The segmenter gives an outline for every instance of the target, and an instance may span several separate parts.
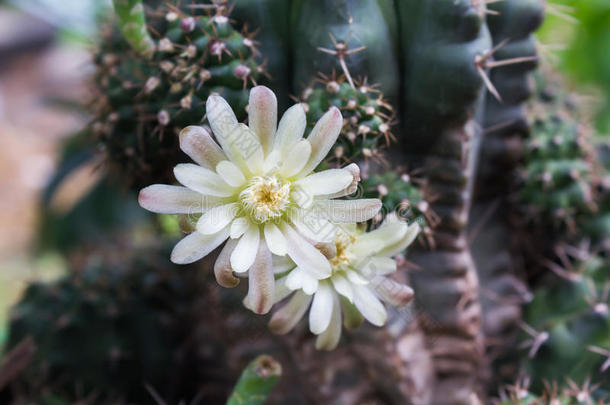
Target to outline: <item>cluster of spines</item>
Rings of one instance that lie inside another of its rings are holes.
[[[132,49],[127,42],[113,30],[106,35],[95,58],[97,70],[95,79],[99,94],[94,103],[96,118],[92,127],[102,144],[112,168],[116,168],[123,182],[135,188],[148,184],[171,179],[171,169],[182,157],[177,146],[177,134],[183,127],[201,122],[205,114],[205,101],[211,93],[218,93],[227,99],[241,119],[245,118],[248,99],[248,88],[254,86],[264,67],[257,62],[258,52],[252,35],[235,29],[229,17],[229,8],[221,2],[215,2],[200,9],[189,7],[182,9],[168,5],[146,13],[149,30],[155,39],[153,56],[147,57]]]
[[[546,108],[532,108],[534,118],[531,141],[526,146],[524,159],[523,184],[521,195],[526,217],[540,225],[547,226],[552,229],[575,232],[580,219],[595,209],[594,168],[594,158],[591,147],[591,130],[574,116],[574,109],[569,98],[559,95],[552,95],[543,91],[538,100]]]
[[[394,113],[392,107],[383,97],[376,85],[369,85],[366,80],[358,81],[351,83],[342,75],[338,76],[334,74],[328,76],[321,74],[313,85],[304,90],[300,101],[306,106],[308,124],[310,129],[313,125],[330,107],[334,106],[340,109],[344,119],[344,123],[340,137],[328,155],[326,162],[329,166],[341,166],[347,163],[358,162],[364,162],[363,177],[366,177],[366,169],[370,162],[379,163],[385,163],[382,149],[390,145],[395,139],[391,131],[393,123]]]
[[[545,383],[543,391],[538,395],[529,391],[529,385],[530,381],[528,377],[521,377],[515,384],[504,386],[500,392],[500,400],[493,402],[498,405],[556,405],[603,404],[604,399],[595,399],[598,387],[587,381],[580,385],[568,378],[564,387],[560,389],[556,383]]]

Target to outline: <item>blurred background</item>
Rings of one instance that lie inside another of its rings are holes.
[[[86,191],[98,186],[102,172],[94,159],[83,166],[53,194],[53,199],[44,199],[56,180],[61,158],[66,150],[65,140],[83,128],[90,118],[84,108],[91,100],[88,81],[92,72],[90,54],[95,45],[98,24],[109,10],[110,2],[97,0],[0,0],[0,224],[0,344],[6,339],[7,310],[19,297],[27,282],[36,279],[51,279],[63,274],[66,266],[58,252],[64,246],[44,242],[50,239],[69,244],[72,236],[66,234],[63,238],[48,238],[49,233],[61,231],[62,215],[69,211]],[[600,137],[610,132],[610,3],[606,0],[575,0],[547,3],[547,19],[538,34],[543,64],[551,65],[565,74],[573,91],[586,95]],[[71,220],[88,220],[104,222],[104,210],[100,209],[98,219],[72,217]],[[80,164],[78,157],[71,164]]]

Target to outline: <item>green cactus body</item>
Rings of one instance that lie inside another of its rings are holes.
[[[601,383],[599,395],[604,391],[610,393],[610,384],[600,367],[605,361],[604,357],[590,350],[591,347],[606,348],[610,346],[610,314],[608,310],[609,302],[607,292],[610,281],[610,262],[607,257],[590,255],[586,260],[575,260],[572,266],[580,271],[570,280],[564,279],[549,281],[536,292],[534,300],[526,307],[525,320],[538,331],[548,334],[538,351],[526,361],[526,369],[531,376],[534,391],[542,391],[543,381],[555,381],[563,386],[567,377],[580,385],[590,379],[592,384]]]
[[[250,363],[243,372],[226,404],[229,405],[264,405],[267,401],[269,394],[276,384],[281,375],[282,369],[280,364],[275,361],[271,356],[261,355]]]
[[[151,58],[155,50],[155,44],[148,31],[146,25],[146,19],[142,0],[114,0],[113,4],[119,23],[120,30],[127,41],[134,49],[146,58]]]
[[[111,33],[106,36],[95,59],[97,66],[96,83],[101,95],[95,104],[97,118],[93,126],[106,152],[110,166],[118,173],[121,181],[134,188],[171,180],[171,170],[176,163],[184,158],[178,147],[178,133],[183,127],[201,122],[205,114],[205,101],[211,92],[219,93],[228,100],[241,119],[245,118],[248,99],[248,88],[252,87],[263,68],[254,60],[257,53],[253,39],[235,29],[228,15],[228,8],[218,2],[209,14],[192,14],[164,7],[159,8],[147,16],[151,30],[159,36],[152,58],[141,57],[138,53],[131,51],[123,39]]]
[[[469,402],[479,391],[478,375],[482,372],[481,355],[482,351],[481,318],[476,270],[466,241],[466,228],[480,135],[475,123],[475,114],[483,99],[483,81],[477,68],[477,59],[492,47],[481,6],[473,6],[470,1],[438,0],[433,1],[397,2],[397,6],[403,41],[403,95],[405,137],[400,141],[412,162],[420,160],[426,180],[425,197],[431,204],[431,210],[440,217],[434,233],[436,249],[431,251],[422,249],[409,253],[409,259],[426,270],[412,274],[412,281],[417,293],[416,300],[423,317],[428,320],[423,326],[430,346],[442,341],[444,351],[433,352],[437,383],[432,404],[456,404]]]
[[[399,83],[399,72],[397,23],[392,0],[365,0],[356,2],[347,0],[296,0],[293,5],[292,14],[293,27],[292,32],[293,88],[300,91],[306,84],[320,72],[328,72],[341,69],[339,62],[340,54],[365,47],[357,52],[345,54],[343,58],[351,76],[355,79],[367,79],[372,83],[378,83],[388,99],[393,103],[398,99]],[[319,48],[335,51],[335,55],[322,52]]]
[[[25,393],[29,396],[16,403],[44,403],[50,397],[63,398],[66,403],[74,403],[96,391],[96,403],[148,403],[152,400],[144,385],[146,383],[170,402],[194,397],[203,384],[208,384],[209,403],[220,403],[226,398],[226,384],[222,379],[198,374],[198,369],[206,368],[216,374],[223,368],[222,347],[208,335],[208,360],[194,365],[191,357],[195,348],[188,346],[191,304],[194,296],[191,277],[182,269],[158,265],[166,262],[167,251],[146,250],[134,252],[132,259],[121,259],[115,263],[117,253],[114,249],[110,256],[107,252],[89,256],[85,267],[53,283],[35,283],[29,286],[20,302],[14,307],[10,326],[9,347],[19,343],[25,336],[32,336],[38,348],[35,359],[14,384],[15,393]]]

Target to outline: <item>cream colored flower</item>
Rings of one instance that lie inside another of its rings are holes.
[[[330,259],[332,270],[330,277],[318,280],[299,267],[286,262],[276,262],[276,272],[286,272],[277,282],[275,301],[280,301],[292,294],[286,304],[274,313],[270,322],[271,331],[281,334],[288,332],[299,322],[309,307],[309,327],[311,332],[318,335],[315,346],[319,349],[333,350],[340,340],[342,325],[342,317],[346,317],[346,324],[355,326],[361,322],[363,317],[376,326],[384,325],[387,318],[386,310],[380,299],[392,305],[398,306],[405,305],[411,300],[413,293],[412,289],[384,276],[396,271],[398,265],[392,257],[402,252],[418,235],[420,228],[416,222],[410,226],[391,215],[387,220],[376,230],[366,233],[359,231],[355,224],[343,224],[332,245],[318,245]]]
[[[356,165],[313,173],[336,141],[342,126],[341,111],[333,107],[320,119],[307,138],[303,139],[306,123],[305,111],[299,103],[288,110],[277,125],[277,98],[267,87],[259,86],[251,89],[249,103],[249,126],[239,123],[228,103],[218,95],[209,96],[206,105],[206,114],[217,144],[205,127],[189,126],[180,133],[180,148],[197,163],[178,164],[174,170],[175,178],[185,187],[166,185],[151,185],[140,192],[139,201],[142,207],[157,213],[200,214],[195,231],[180,241],[171,254],[171,261],[181,264],[194,262],[207,255],[229,238],[215,265],[215,274],[220,285],[231,287],[238,283],[232,272],[249,274],[249,291],[245,301],[247,307],[258,313],[267,313],[273,304],[274,284],[271,255],[288,256],[305,274],[316,280],[329,277],[332,271],[329,260],[311,244],[333,241],[336,231],[335,222],[363,222],[374,216],[380,210],[381,202],[374,199],[352,200],[333,200],[354,192],[359,178],[359,171]]]

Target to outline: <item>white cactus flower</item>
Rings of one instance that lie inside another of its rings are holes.
[[[362,222],[372,217],[380,210],[381,202],[375,199],[349,200],[333,200],[354,192],[359,180],[359,171],[356,165],[313,173],[337,140],[343,121],[340,111],[333,106],[317,123],[307,138],[303,139],[306,123],[305,111],[300,104],[290,107],[277,124],[277,102],[274,93],[263,85],[251,89],[248,108],[249,125],[240,124],[228,103],[218,95],[211,95],[206,102],[206,114],[217,144],[205,127],[189,126],[180,132],[180,148],[197,163],[178,164],[174,169],[175,179],[184,186],[152,185],[141,190],[139,200],[141,206],[156,213],[200,214],[195,231],[180,241],[172,251],[171,260],[179,264],[191,263],[204,257],[228,239],[215,265],[215,274],[219,283],[229,288],[239,283],[232,273],[248,273],[250,287],[245,302],[247,307],[257,313],[267,313],[273,304],[274,284],[271,255],[290,257],[304,273],[316,280],[327,278],[332,272],[330,262],[311,244],[333,240],[336,231],[333,222]]]
[[[402,252],[418,235],[420,228],[417,223],[409,224],[389,215],[385,222],[376,230],[366,233],[358,230],[355,224],[342,224],[333,245],[317,245],[323,252],[331,258],[332,273],[329,277],[319,280],[304,271],[300,267],[280,262],[276,263],[276,272],[286,272],[277,282],[275,301],[283,300],[292,294],[285,305],[275,312],[269,323],[270,328],[274,333],[283,334],[289,332],[299,321],[309,309],[309,327],[311,332],[318,335],[315,348],[329,350],[335,349],[340,340],[342,325],[342,317],[346,317],[346,324],[356,326],[362,321],[362,317],[378,327],[384,325],[387,317],[386,309],[380,300],[395,306],[405,305],[413,298],[413,289],[386,277],[397,270],[397,263],[392,257]]]

